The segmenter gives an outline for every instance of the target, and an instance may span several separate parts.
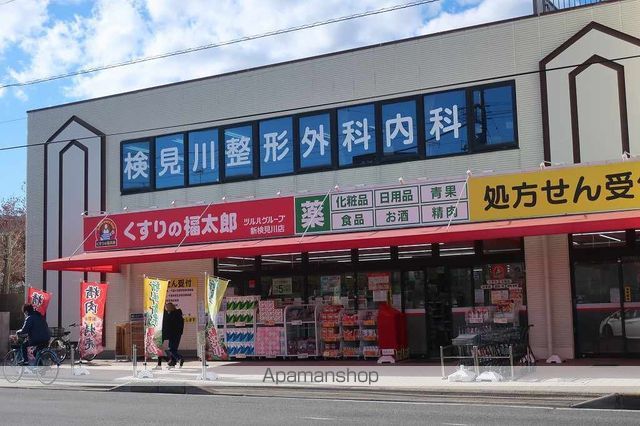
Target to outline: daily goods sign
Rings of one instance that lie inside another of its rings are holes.
[[[626,161],[617,163],[556,169],[548,169],[528,173],[475,177],[469,178],[469,188],[471,215],[473,221],[481,221],[537,217],[622,210],[640,208],[640,161]]]

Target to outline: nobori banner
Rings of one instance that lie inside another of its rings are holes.
[[[472,221],[479,221],[528,218],[572,214],[635,209],[640,208],[640,161],[628,161],[616,163],[560,168],[550,168],[539,171],[523,173],[473,177],[469,178],[469,194]]]
[[[89,217],[84,219],[84,233],[89,236],[84,244],[85,251],[107,250],[161,246],[176,246],[180,244],[189,244],[288,236],[294,235],[294,197],[279,198],[196,206]]]

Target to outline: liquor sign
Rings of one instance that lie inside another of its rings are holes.
[[[338,231],[355,231],[363,229],[382,229],[403,227],[437,225],[469,221],[469,210],[465,180],[459,180],[435,183],[406,185],[348,192],[299,197],[295,198],[296,220],[296,234]]]
[[[617,163],[563,168],[557,169],[551,168],[533,172],[490,176],[474,177],[469,178],[469,189],[472,221],[484,221],[548,216],[635,209],[640,208],[640,161],[629,161]]]
[[[86,282],[82,282],[80,292],[80,310],[81,324],[79,342],[79,348],[80,356],[95,355],[101,353],[104,349],[102,345],[104,329],[104,315],[107,296],[108,284],[104,283]]]
[[[241,202],[235,202],[167,209],[89,217],[84,218],[84,233],[89,236],[84,245],[85,252],[101,250],[162,246],[176,246],[180,244],[209,243],[213,242],[288,236],[294,234],[293,197],[278,198]]]

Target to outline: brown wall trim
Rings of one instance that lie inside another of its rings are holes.
[[[577,92],[577,77],[583,72],[593,65],[600,64],[615,71],[617,75],[621,138],[622,152],[630,152],[629,141],[629,136],[627,116],[627,109],[625,79],[624,66],[599,55],[593,55],[589,59],[569,73],[569,83],[571,118],[571,122],[573,149],[573,159],[574,163],[581,163],[581,158],[578,111]]]
[[[609,27],[594,21],[592,21],[545,57],[540,62],[541,107],[542,113],[544,160],[551,163],[551,149],[548,101],[548,91],[546,73],[546,68],[549,63],[581,38],[592,30],[596,30],[613,37],[640,47],[640,39]],[[624,119],[627,123],[626,108],[626,102],[625,100],[624,111],[625,116]],[[627,145],[628,143],[628,126],[623,126],[627,132]],[[624,96],[626,99],[626,85],[622,87],[625,92]],[[621,107],[621,121],[622,119],[623,110]],[[628,144],[626,151],[629,151]]]

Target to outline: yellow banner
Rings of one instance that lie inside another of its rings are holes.
[[[469,194],[470,220],[475,221],[484,221],[564,215],[569,214],[626,210],[640,208],[640,161],[628,161],[610,164],[561,168],[551,168],[534,172],[488,176],[473,177],[469,178]]]
[[[151,278],[144,278],[144,306],[145,328],[145,350],[147,354],[156,355],[163,355],[162,346],[162,325],[166,295],[169,281]]]
[[[218,277],[209,276],[206,288],[206,301],[205,301],[209,317],[213,324],[217,326],[217,313],[218,313],[225,293],[228,285],[229,281]]]

